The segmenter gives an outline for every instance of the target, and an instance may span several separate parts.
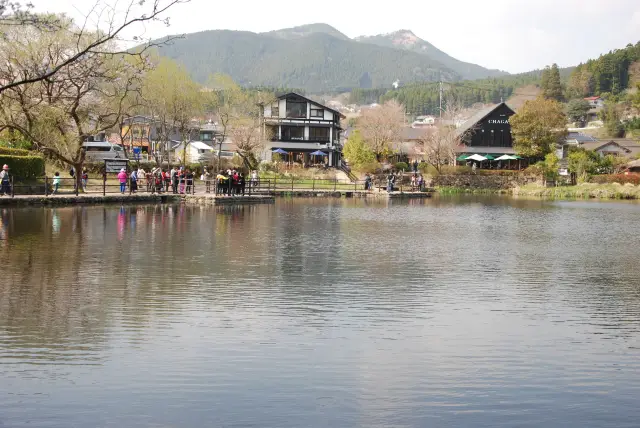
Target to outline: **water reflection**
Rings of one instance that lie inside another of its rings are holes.
[[[504,198],[468,197],[412,201],[328,200],[279,200],[276,205],[209,207],[168,205],[0,210],[0,258],[3,262],[0,294],[0,422],[13,427],[29,422],[40,426],[407,426],[634,426],[640,414],[635,403],[640,383],[640,274],[637,269],[637,252],[627,244],[630,232],[640,225],[640,206],[631,204],[568,203]]]

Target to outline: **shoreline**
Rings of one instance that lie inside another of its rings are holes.
[[[586,183],[574,186],[545,187],[536,185],[529,185],[507,189],[468,188],[448,187],[440,187],[436,188],[438,194],[443,195],[469,194],[502,195],[517,197],[526,197],[544,199],[571,200],[586,200],[590,199],[611,200],[640,200],[640,186],[636,186],[628,184],[602,184]]]
[[[13,197],[7,196],[0,197],[0,207],[59,206],[92,205],[132,203],[151,204],[157,203],[166,204],[178,204],[183,203],[193,205],[235,205],[265,203],[274,203],[276,198],[361,198],[384,199],[424,199],[433,197],[433,190],[425,192],[395,192],[389,193],[385,192],[349,191],[295,190],[277,190],[259,194],[226,196],[207,193],[182,195],[168,194],[109,194],[105,195],[99,194],[62,194],[45,196],[39,195],[17,195]]]

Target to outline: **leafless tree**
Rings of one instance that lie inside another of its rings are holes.
[[[117,10],[117,0],[112,5],[106,0],[96,0],[83,22],[71,29],[59,16],[31,14],[31,4],[22,7],[19,3],[6,0],[0,0],[0,34],[3,40],[0,46],[0,59],[7,70],[0,80],[0,94],[15,87],[52,79],[59,73],[75,63],[88,57],[107,55],[139,55],[151,47],[169,42],[173,38],[166,38],[156,43],[144,38],[144,25],[154,22],[161,22],[169,26],[169,18],[164,15],[174,5],[188,2],[190,0],[130,0],[124,10]],[[37,29],[41,32],[48,30],[57,31],[62,29],[68,31],[75,44],[69,44],[68,49],[49,53],[54,54],[38,58],[29,54],[33,40],[17,37],[9,31],[13,27]],[[130,50],[122,44],[124,33],[128,30],[134,30],[137,26],[142,27],[137,34],[129,37],[140,46],[136,50]],[[17,51],[25,55],[15,57],[9,54]]]
[[[441,119],[437,121],[435,125],[424,129],[420,137],[417,141],[418,146],[424,154],[424,160],[435,168],[439,173],[444,165],[453,165],[456,155],[456,149],[461,144],[460,137],[456,123],[462,119],[464,109],[461,103],[451,96],[444,101],[443,114]],[[474,132],[471,129],[466,132]]]
[[[143,56],[103,55],[94,54],[84,56],[61,69],[53,76],[30,83],[10,86],[0,93],[0,130],[7,129],[17,131],[33,142],[35,147],[57,162],[73,166],[77,173],[81,171],[85,160],[84,141],[89,137],[112,129],[119,124],[127,97],[141,86],[141,77],[150,66]],[[45,58],[54,63],[65,57],[70,50],[84,50],[84,45],[92,43],[93,38],[89,35],[79,42],[74,35],[75,24],[65,18],[61,18],[64,26],[58,31],[46,32],[37,27],[19,27],[9,32],[10,38],[23,42],[14,46],[13,57],[17,58],[25,54],[32,58]],[[14,70],[3,68],[0,72],[0,81],[8,81]],[[29,44],[29,49],[26,53],[20,49]],[[81,174],[77,176],[79,187]],[[102,45],[107,50],[110,46]]]
[[[357,127],[360,131],[365,143],[376,155],[379,161],[384,156],[390,154],[392,150],[392,145],[400,140],[402,128],[404,123],[404,107],[393,99],[377,107],[364,110],[358,121]]]

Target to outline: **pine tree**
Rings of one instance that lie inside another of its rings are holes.
[[[554,63],[549,70],[547,74],[547,78],[546,87],[543,87],[543,94],[545,98],[555,100],[561,102],[564,100],[563,90],[561,81],[560,76],[558,65]]]
[[[541,81],[540,86],[542,90],[543,94],[544,94],[548,91],[550,74],[551,71],[549,66],[546,66],[541,75]]]

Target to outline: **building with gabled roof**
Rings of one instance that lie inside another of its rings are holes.
[[[509,119],[516,112],[503,102],[496,105],[488,107],[477,112],[459,127],[456,132],[460,140],[460,144],[457,148],[458,159],[462,159],[469,156],[476,154],[482,155],[486,154],[494,158],[504,155],[515,155],[515,151],[513,147],[513,141]],[[526,160],[523,165],[527,163]]]
[[[342,153],[340,120],[346,117],[336,110],[293,92],[278,96],[273,103],[262,106],[262,122],[269,138],[263,156],[264,160],[271,160],[273,151],[279,149],[287,154],[286,159],[306,166],[318,160],[318,156],[310,154],[320,152],[324,153],[328,166],[340,166]]]

